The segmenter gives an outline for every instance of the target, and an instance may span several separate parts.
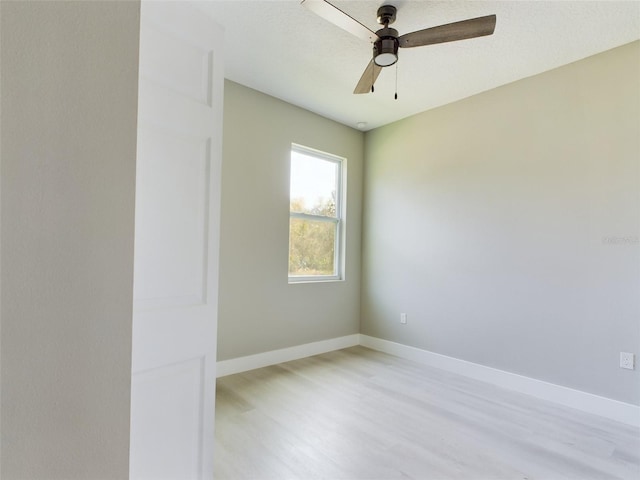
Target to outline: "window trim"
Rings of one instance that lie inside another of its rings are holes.
[[[290,151],[331,162],[336,165],[336,218],[332,217],[296,212],[289,211],[289,225],[292,218],[333,223],[337,226],[334,241],[334,267],[335,275],[288,275],[288,284],[303,283],[332,282],[345,281],[345,273],[344,250],[346,245],[344,224],[346,213],[345,205],[346,189],[346,158],[301,145],[292,143]],[[291,166],[291,159],[288,164]]]

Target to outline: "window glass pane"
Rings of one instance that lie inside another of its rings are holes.
[[[337,224],[333,222],[290,218],[289,261],[289,276],[306,276],[321,275],[332,276],[336,275],[334,260],[335,239]]]
[[[293,212],[336,217],[336,196],[338,163],[303,154],[294,150],[291,154],[290,203],[290,210]]]

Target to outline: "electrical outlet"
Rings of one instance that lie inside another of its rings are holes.
[[[402,324],[406,324],[407,322],[407,314],[405,313],[401,313],[400,316],[400,323]]]
[[[622,368],[634,370],[635,368],[635,354],[626,352],[620,352],[620,367]]]

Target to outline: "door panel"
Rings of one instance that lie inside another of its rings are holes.
[[[138,182],[136,214],[144,219],[145,225],[136,232],[136,252],[135,261],[136,281],[134,287],[134,305],[140,309],[156,307],[202,305],[206,303],[207,280],[206,261],[208,254],[210,144],[209,140],[195,137],[189,138],[176,133],[155,128],[141,127],[139,131],[138,140],[139,150],[148,153],[138,161],[137,174],[146,181]]]
[[[131,435],[143,444],[136,449],[136,458],[132,460],[131,478],[199,478],[199,469],[203,452],[202,425],[204,421],[202,414],[204,403],[202,383],[203,364],[202,357],[137,373],[134,378],[133,383],[138,398],[132,409],[132,415],[136,420],[132,425]],[[144,444],[152,443],[154,448],[144,448]],[[168,462],[161,459],[173,459]],[[171,432],[170,436],[162,433]]]

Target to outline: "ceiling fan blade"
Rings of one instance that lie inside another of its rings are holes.
[[[302,0],[302,5],[321,17],[352,34],[367,41],[372,42],[378,38],[376,34],[368,28],[344,12],[325,0]]]
[[[371,92],[372,87],[381,71],[383,68],[374,63],[373,58],[367,66],[356,87],[353,93],[356,94],[362,94]]]
[[[484,36],[493,34],[496,22],[496,14],[487,16],[466,20],[425,29],[403,35],[398,38],[399,43],[399,47],[407,48],[448,42]]]

